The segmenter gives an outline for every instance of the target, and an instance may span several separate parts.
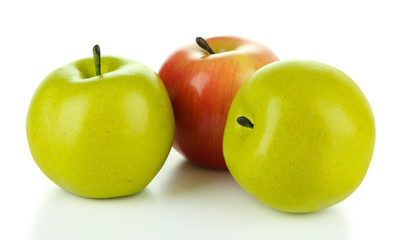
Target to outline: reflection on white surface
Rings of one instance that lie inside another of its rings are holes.
[[[51,192],[46,196],[36,217],[32,236],[33,240],[60,239],[148,239],[297,239],[306,239],[345,240],[350,239],[346,219],[340,205],[317,213],[307,214],[289,214],[276,211],[260,203],[240,188],[227,171],[217,171],[200,168],[184,161],[176,161],[165,168],[148,188],[139,194],[129,197],[104,200],[87,199],[75,196],[60,189]]]

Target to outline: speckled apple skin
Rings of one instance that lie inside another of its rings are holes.
[[[210,54],[200,47],[194,42],[176,50],[166,60],[160,69],[159,74],[167,89],[173,106],[175,118],[175,138],[172,146],[188,160],[202,167],[220,169],[226,169],[222,148],[223,136],[227,115],[232,101],[239,88],[254,72],[265,65],[278,60],[277,56],[268,48],[262,44],[249,39],[231,36],[219,36],[206,39],[215,54]]]
[[[34,160],[46,176],[63,189],[78,195],[91,198],[107,198],[125,196],[139,192],[147,186],[164,164],[172,145],[174,130],[174,118],[171,104],[166,89],[157,74],[140,62],[122,58],[106,56],[101,58],[102,75],[95,76],[93,59],[87,58],[71,63],[56,70],[46,77],[35,92],[28,110],[26,127],[29,146]]]
[[[278,210],[288,212],[312,212],[327,208],[344,200],[360,185],[368,169],[372,157],[375,140],[375,127],[374,118],[370,105],[362,92],[352,79],[338,69],[318,62],[306,60],[286,60],[270,64],[260,69],[243,85],[234,99],[230,109],[224,134],[223,147],[224,156],[229,170],[239,185],[260,201]],[[237,122],[238,116],[245,116],[254,123],[254,129],[241,126]]]

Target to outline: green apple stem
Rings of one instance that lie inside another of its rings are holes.
[[[237,123],[241,125],[242,126],[253,129],[254,125],[249,119],[244,116],[241,116],[237,118]]]
[[[203,49],[207,51],[208,53],[213,54],[215,53],[211,48],[207,42],[206,40],[201,37],[197,37],[196,40],[196,42],[198,45],[199,46]]]
[[[94,61],[95,65],[96,75],[97,76],[101,75],[101,64],[100,57],[101,59],[100,49],[99,45],[96,44],[93,48]]]

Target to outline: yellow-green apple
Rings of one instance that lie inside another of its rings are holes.
[[[336,68],[315,61],[305,60],[286,60],[273,63],[258,70],[239,90],[231,105],[224,134],[223,150],[229,171],[243,188],[260,201],[273,208],[287,212],[313,212],[332,206],[347,198],[361,183],[368,169],[374,149],[375,135],[374,117],[369,104],[363,93],[350,77]]]
[[[144,64],[137,61],[119,57],[105,56],[100,59],[100,52],[97,45],[94,47],[95,64],[91,58],[82,59],[64,66],[50,73],[39,86],[34,94],[29,107],[26,126],[28,142],[34,160],[46,176],[63,189],[78,195],[91,198],[106,198],[130,195],[139,192],[149,184],[164,164],[172,145],[174,130],[174,118],[171,103],[164,85],[156,73]]]
[[[173,106],[175,117],[175,134],[173,146],[188,160],[204,167],[226,169],[225,163],[222,151],[222,142],[225,123],[230,105],[238,89],[255,71],[267,64],[278,60],[277,56],[267,47],[257,42],[237,37],[216,37],[208,39],[197,38],[195,43],[189,44],[177,50],[169,56],[158,72],[167,89]]]

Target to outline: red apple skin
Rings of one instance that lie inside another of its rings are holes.
[[[226,169],[226,164],[223,156],[222,145],[224,129],[230,105],[235,95],[244,82],[257,70],[265,65],[278,60],[277,56],[267,47],[257,42],[239,37],[224,36],[205,39],[216,54],[210,54],[195,43],[185,46],[171,54],[160,69],[159,74],[167,89],[173,106],[176,127],[173,147],[188,160],[198,165],[209,168]]]

